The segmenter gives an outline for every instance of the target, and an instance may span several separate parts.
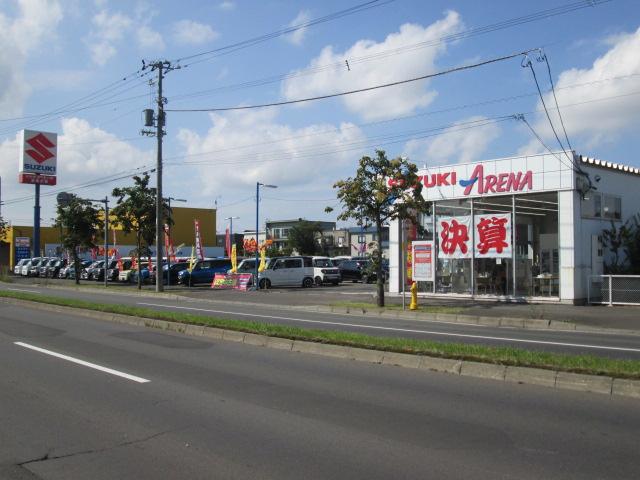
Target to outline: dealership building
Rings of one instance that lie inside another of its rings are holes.
[[[550,301],[580,303],[586,299],[590,275],[602,275],[605,257],[601,234],[613,224],[618,226],[640,211],[640,169],[581,156],[570,152],[558,152],[551,154],[525,156],[427,168],[418,172],[428,210],[418,213],[418,226],[408,221],[393,221],[390,225],[390,293],[408,291],[412,280],[417,281],[419,294],[511,300]]]

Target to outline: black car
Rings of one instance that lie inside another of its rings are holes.
[[[75,279],[75,268],[72,261],[71,263],[65,267],[60,269],[58,276],[58,278],[71,279]],[[79,267],[81,276],[82,279],[82,272],[87,268],[94,263],[91,261],[80,261]]]
[[[47,278],[57,278],[61,269],[65,268],[67,265],[67,260],[63,259],[55,258],[49,262],[43,275],[41,270],[41,276],[45,276]]]
[[[80,278],[83,280],[92,280],[94,275],[97,270],[101,268],[104,264],[104,260],[99,260],[101,261],[95,261],[88,267],[83,269],[81,273]]]
[[[364,283],[372,283],[377,281],[377,275],[372,261],[368,260],[348,260],[341,263],[339,267],[343,281],[351,280],[353,282],[361,281]],[[383,281],[385,281],[387,276],[384,269],[384,264],[383,266]]]
[[[176,263],[172,263],[169,267],[167,264],[163,265],[163,284],[167,284],[167,273],[169,270],[169,279],[171,285],[178,285],[178,276],[181,271],[188,269],[189,265],[189,262],[178,262]]]
[[[40,265],[38,271],[38,276],[42,278],[44,278],[48,277],[48,272],[49,266],[53,265],[58,259],[56,258],[50,258],[45,261],[40,263]]]

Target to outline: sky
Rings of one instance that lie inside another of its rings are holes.
[[[155,167],[156,138],[141,135],[144,108],[154,108],[158,74],[142,67],[142,61],[169,60],[175,69],[166,73],[163,83],[167,111],[163,182],[165,195],[187,200],[186,206],[218,209],[218,232],[224,231],[227,217],[235,216],[234,231],[255,228],[255,182],[277,185],[278,189],[264,189],[260,198],[261,226],[266,219],[333,220],[340,209],[332,184],[355,174],[359,158],[381,148],[391,157],[402,156],[421,167],[498,158],[547,151],[524,123],[512,116],[522,114],[549,149],[560,148],[550,127],[527,60],[531,60],[545,103],[563,142],[564,138],[551,90],[551,78],[569,140],[578,154],[639,167],[640,71],[640,1],[581,2],[576,0],[502,1],[379,0],[346,15],[346,9],[364,4],[366,0],[339,1],[229,0],[136,1],[96,0],[0,0],[0,175],[2,179],[2,216],[16,226],[33,223],[34,186],[18,184],[18,132],[24,128],[58,133],[58,186],[41,186],[42,224],[49,225],[55,215],[55,194],[66,190],[87,198],[102,198],[118,186],[130,185],[132,175]],[[541,51],[428,79],[328,99],[273,107],[223,111],[178,111],[260,105],[309,98],[396,82],[537,48]]]

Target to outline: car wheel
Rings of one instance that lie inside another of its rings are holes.
[[[304,277],[302,284],[303,288],[309,288],[313,286],[314,282],[314,280],[310,277],[306,277],[305,279]]]
[[[316,276],[318,277],[315,277],[315,284],[318,286],[322,286],[323,282],[322,278],[320,276]]]
[[[259,281],[259,288],[262,289],[268,289],[271,287],[271,283],[269,279],[264,279],[264,278]]]

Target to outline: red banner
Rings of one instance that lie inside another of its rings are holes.
[[[195,219],[194,218],[195,234],[195,243],[196,253],[197,257],[201,260],[204,260],[204,256],[201,237],[199,222],[199,220]]]
[[[226,229],[225,238],[225,246],[227,258],[231,256],[231,241],[230,232],[229,228]]]

